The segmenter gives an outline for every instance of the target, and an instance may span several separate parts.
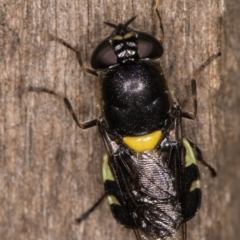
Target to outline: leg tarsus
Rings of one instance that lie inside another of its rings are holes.
[[[183,222],[182,225],[182,232],[183,240],[186,240],[187,238],[187,222]]]
[[[154,7],[153,8],[153,12],[154,10],[155,17],[158,21],[158,24],[160,28],[162,36],[161,37],[159,40],[159,41],[162,45],[164,41],[164,30],[161,17],[160,13],[158,9],[159,5],[159,0],[156,0],[155,3]]]
[[[192,140],[187,139],[191,146],[195,150],[196,154],[196,156],[197,160],[201,162],[202,164],[208,168],[211,173],[212,177],[216,177],[217,175],[217,173],[215,169],[211,166],[204,160],[203,155],[201,151],[197,146],[196,144],[191,141]]]
[[[189,119],[194,120],[197,114],[197,93],[196,80],[194,79],[192,79],[191,84],[192,90],[192,94],[193,108],[193,112],[186,112],[182,111],[182,117],[185,118]]]
[[[49,33],[49,37],[51,41],[55,41],[63,45],[71,50],[75,52],[78,61],[82,71],[86,72],[93,75],[98,76],[97,71],[94,70],[83,66],[82,58],[81,55],[81,51],[76,48],[72,47],[72,46],[62,39],[57,37],[50,34]]]
[[[57,93],[52,90],[46,88],[40,87],[33,87],[31,86],[25,89],[26,92],[43,92],[54,95],[55,96],[64,102],[69,112],[72,116],[76,124],[82,129],[86,129],[97,125],[98,121],[98,119],[94,119],[86,122],[80,123],[72,106],[70,102],[67,97],[61,94]]]
[[[193,112],[182,112],[182,117],[185,118],[189,119],[194,120],[197,114],[197,92],[196,81],[195,79],[199,77],[200,73],[215,59],[220,56],[221,56],[221,53],[219,52],[215,54],[214,54],[207,59],[199,68],[194,71],[193,75],[193,79],[191,81],[192,92],[193,106]]]
[[[98,200],[95,204],[94,202],[94,205],[85,212],[79,217],[76,219],[75,220],[78,224],[82,222],[84,220],[89,217],[89,216],[100,204],[106,196],[106,193],[104,193]]]
[[[209,57],[199,68],[194,71],[193,76],[194,79],[198,78],[202,71],[215,59],[220,56],[221,56],[221,52],[217,52],[219,53],[216,53]]]

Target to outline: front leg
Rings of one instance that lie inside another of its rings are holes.
[[[98,75],[97,71],[94,70],[86,67],[84,66],[83,65],[81,54],[81,51],[78,49],[74,47],[73,47],[62,39],[57,37],[50,34],[49,33],[50,40],[55,41],[63,45],[71,50],[75,52],[76,56],[82,71],[86,72],[95,76],[99,76]]]
[[[73,118],[75,122],[79,128],[84,129],[90,128],[97,125],[99,120],[97,119],[90,120],[85,122],[81,122],[79,121],[75,112],[68,98],[65,96],[59,93],[57,93],[52,90],[42,87],[31,87],[31,86],[25,89],[24,88],[24,92],[32,92],[43,93],[47,93],[53,95],[64,102],[69,112]]]

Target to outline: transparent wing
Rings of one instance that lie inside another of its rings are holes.
[[[177,166],[178,151],[173,149],[169,150],[163,152],[161,148],[135,155],[123,146],[120,146],[120,150],[118,155],[110,158],[109,164],[120,192],[120,201],[122,205],[127,211],[137,239],[148,239],[148,236],[152,236],[154,240],[158,237],[164,238],[173,234],[179,226],[183,219],[182,214],[181,203],[179,194],[178,177],[181,166]]]

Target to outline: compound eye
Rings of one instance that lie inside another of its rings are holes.
[[[99,70],[107,68],[112,65],[118,64],[117,63],[117,58],[115,54],[109,41],[109,38],[107,38],[100,43],[93,52],[91,59],[91,65],[93,69],[99,69]]]
[[[157,59],[161,57],[163,53],[163,48],[160,42],[155,38],[149,34],[142,32],[138,32],[138,52],[140,59],[148,58],[151,59]]]

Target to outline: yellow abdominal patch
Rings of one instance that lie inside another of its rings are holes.
[[[162,132],[159,130],[148,134],[139,136],[127,136],[123,138],[123,142],[130,148],[136,152],[141,152],[154,149],[160,140],[162,136]]]

